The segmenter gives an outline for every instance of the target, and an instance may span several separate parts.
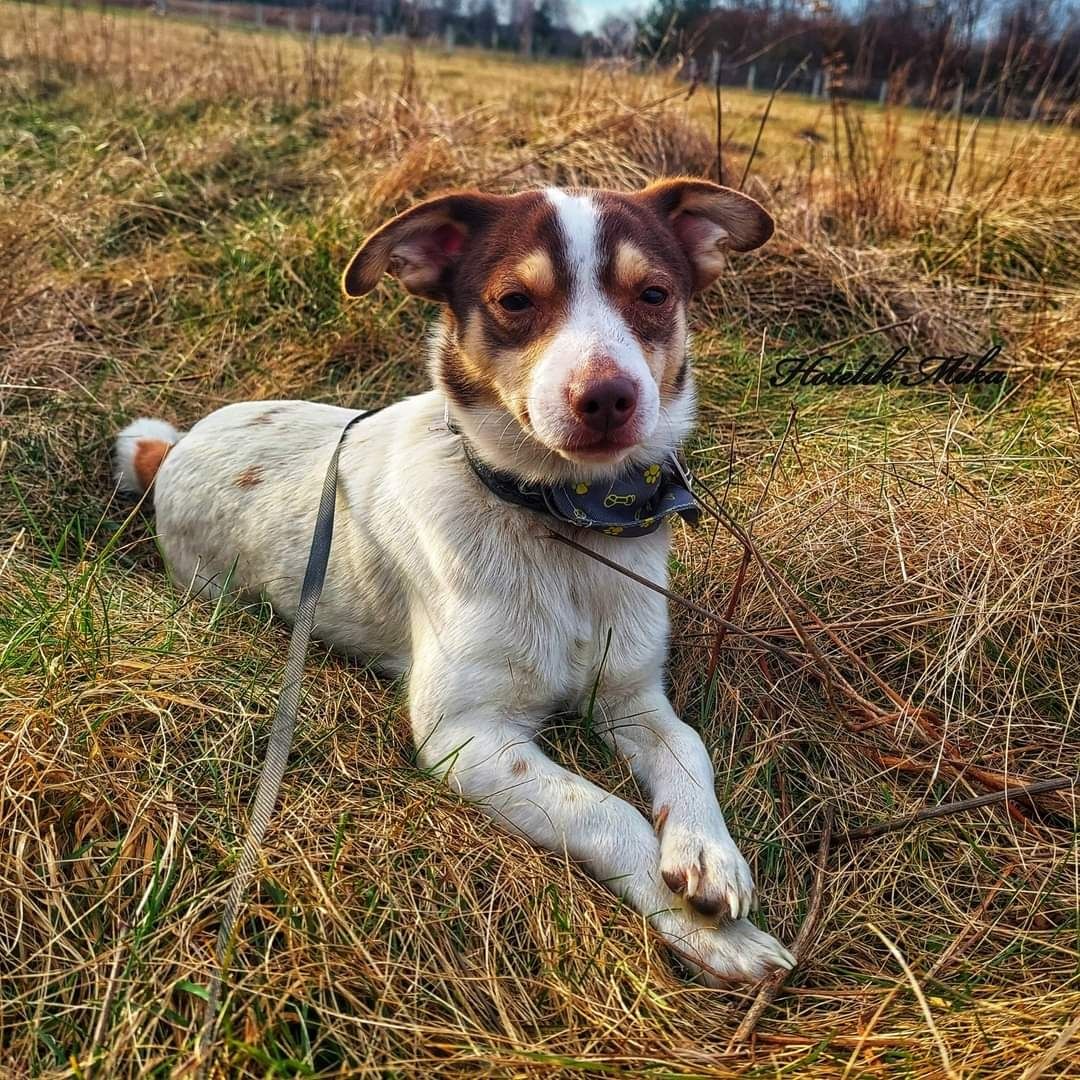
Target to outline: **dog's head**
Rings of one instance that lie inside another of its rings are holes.
[[[626,458],[661,456],[685,438],[693,417],[694,395],[688,368],[686,308],[692,294],[709,285],[722,270],[726,251],[747,251],[764,243],[774,230],[771,216],[751,197],[700,179],[663,180],[637,193],[552,189],[502,196],[463,191],[435,198],[403,213],[374,233],[352,259],[342,281],[349,297],[367,294],[388,271],[412,293],[447,304],[447,312],[433,349],[433,377],[449,398],[457,422],[490,464],[541,481],[612,474]]]

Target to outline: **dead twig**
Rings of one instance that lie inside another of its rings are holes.
[[[792,948],[797,961],[801,961],[809,951],[817,937],[820,926],[823,904],[824,885],[832,835],[832,813],[831,808],[827,813],[815,861],[815,875],[808,901],[807,913]],[[778,970],[766,978],[761,985],[756,998],[730,1040],[729,1051],[750,1038],[763,1013],[776,998],[790,974],[788,970]]]
[[[916,812],[871,826],[862,827],[844,832],[836,837],[836,841],[856,841],[876,838],[889,833],[899,831],[919,823],[1014,799],[1021,799],[1073,787],[1073,781],[1067,778],[1055,778],[952,802],[924,808]],[[808,846],[819,838],[811,835],[806,841]]]
[[[744,636],[762,648],[800,667],[805,663],[802,658],[731,622],[722,616],[628,569],[570,538],[551,531],[549,537],[572,548],[656,592],[685,608],[713,621],[719,626],[730,632]]]

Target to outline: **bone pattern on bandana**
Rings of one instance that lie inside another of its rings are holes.
[[[697,525],[700,512],[695,498],[671,464],[659,463],[633,466],[614,479],[591,483],[533,484],[519,477],[493,469],[480,459],[466,439],[462,438],[465,455],[473,471],[486,487],[503,500],[550,516],[563,523],[624,538],[638,537],[652,533],[670,516],[679,515],[692,525]]]

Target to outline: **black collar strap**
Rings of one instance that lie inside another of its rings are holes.
[[[554,485],[534,484],[510,473],[495,470],[479,457],[463,434],[461,439],[467,461],[476,475],[486,487],[503,500],[548,515],[565,524],[626,538],[643,536],[654,532],[666,518],[678,514],[691,524],[697,525],[700,512],[683,470],[673,455],[670,462],[632,466],[614,479],[589,483],[568,482]]]

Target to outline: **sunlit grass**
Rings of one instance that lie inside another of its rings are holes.
[[[426,386],[424,331],[434,311],[388,282],[356,305],[340,299],[337,276],[355,245],[388,216],[440,188],[558,183],[632,187],[666,173],[715,174],[715,98],[656,73],[544,64],[460,49],[455,53],[215,29],[132,14],[0,4],[0,246],[0,740],[0,1039],[14,1075],[164,1076],[190,1063],[220,910],[264,744],[287,636],[268,615],[195,600],[167,588],[148,517],[112,500],[107,456],[114,431],[137,413],[189,424],[230,400],[294,396],[351,405],[381,404]],[[996,776],[1015,782],[1077,774],[1076,687],[1080,684],[1077,358],[1080,140],[1070,128],[983,121],[949,116],[781,96],[749,162],[766,95],[724,89],[725,177],[766,201],[779,223],[772,245],[739,261],[693,313],[702,420],[687,457],[776,570],[832,629],[812,634],[823,659],[883,715],[870,722],[851,696],[828,697],[817,665],[787,671],[729,635],[706,687],[714,627],[677,609],[671,681],[675,703],[710,743],[733,829],[755,866],[767,924],[790,942],[805,913],[810,857],[802,845],[831,807],[842,830],[984,791]],[[315,649],[304,721],[237,955],[222,1058],[233,1075],[495,1073],[941,1075],[941,1045],[959,1075],[1021,1075],[1026,1067],[1065,1068],[1080,995],[1074,801],[1059,793],[1009,815],[1000,806],[837,849],[829,864],[823,934],[749,1048],[727,1048],[749,998],[684,985],[638,919],[576,869],[507,835],[416,768],[400,685]],[[1008,383],[976,390],[770,387],[776,359],[822,349],[849,363],[908,344],[919,355],[982,349],[1002,342]],[[724,609],[743,553],[730,533],[710,527],[676,537],[672,586],[713,610]],[[787,603],[755,562],[735,607],[735,620],[797,648]],[[552,732],[553,752],[633,800],[633,779],[579,724]],[[929,1002],[932,1024],[874,926],[900,949]],[[893,707],[875,678],[938,719]]]

